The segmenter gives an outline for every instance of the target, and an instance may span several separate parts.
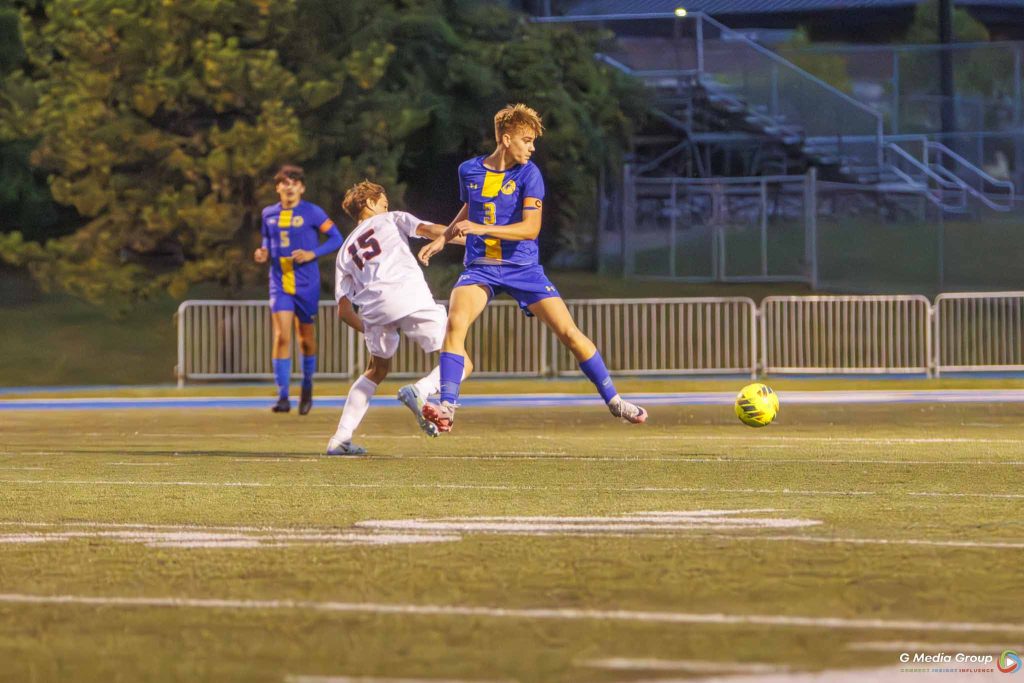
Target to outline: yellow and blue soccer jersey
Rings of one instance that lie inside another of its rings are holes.
[[[293,249],[315,251],[320,243],[320,234],[329,232],[335,225],[322,208],[306,201],[301,201],[292,209],[284,209],[280,203],[263,208],[261,232],[270,254],[270,293],[293,294],[307,292],[319,292],[320,282],[319,268],[315,259],[302,264],[295,264],[292,258]]]
[[[484,155],[464,162],[459,168],[460,197],[463,202],[468,204],[468,217],[470,221],[484,225],[508,225],[523,221],[524,202],[527,197],[543,200],[545,191],[544,183],[540,170],[532,161],[503,171],[493,171],[484,166]],[[467,235],[465,251],[465,265],[478,264],[501,264],[532,265],[538,263],[538,240],[503,240],[489,236]]]

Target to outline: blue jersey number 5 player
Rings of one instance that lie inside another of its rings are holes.
[[[317,259],[338,250],[343,241],[338,229],[323,209],[301,199],[305,189],[303,168],[285,164],[275,175],[275,189],[281,201],[263,209],[261,230],[262,236],[261,246],[253,253],[256,263],[270,263],[269,293],[273,331],[273,369],[279,392],[278,402],[272,408],[274,412],[288,412],[290,408],[289,394],[291,333],[294,323],[298,329],[302,359],[303,377],[299,413],[305,416],[312,408],[312,387],[316,361],[315,319],[320,293],[320,276]],[[320,244],[320,234],[328,238]]]
[[[477,319],[491,298],[507,292],[526,314],[538,317],[575,356],[584,374],[594,383],[613,415],[634,423],[646,422],[647,411],[619,397],[601,356],[593,342],[578,329],[560,295],[539,264],[537,238],[540,231],[545,190],[541,171],[530,160],[543,129],[538,113],[521,103],[504,108],[493,118],[497,147],[491,154],[470,159],[459,167],[460,197],[464,205],[445,233],[419,251],[424,265],[450,241],[465,235],[465,270],[457,280],[451,294],[446,333],[440,360],[440,406],[425,405],[422,414],[443,432],[451,429],[465,362],[465,341],[469,326]]]

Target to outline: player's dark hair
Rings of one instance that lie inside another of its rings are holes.
[[[386,193],[384,187],[368,180],[365,180],[351,187],[346,193],[342,203],[343,210],[353,219],[358,221],[360,213],[367,205],[368,201],[375,201],[382,195]]]
[[[275,184],[282,182],[287,179],[289,179],[304,183],[304,169],[298,166],[286,164],[280,167],[274,177]]]

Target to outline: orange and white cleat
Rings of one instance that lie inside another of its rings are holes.
[[[617,395],[608,403],[608,407],[612,415],[622,419],[633,424],[642,424],[646,422],[648,415],[647,411],[641,407],[625,400]]]
[[[438,406],[427,402],[422,409],[422,414],[423,418],[437,427],[438,432],[443,433],[451,432],[453,426],[455,409],[457,405],[447,401],[442,401]]]

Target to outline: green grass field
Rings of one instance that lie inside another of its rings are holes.
[[[337,411],[317,408],[308,418],[251,411],[0,412],[0,681],[250,680],[666,681],[735,673],[889,669],[897,672],[903,650],[950,651],[953,643],[992,655],[1024,643],[1022,567],[1024,563],[1024,404],[787,406],[784,393],[780,421],[765,430],[745,429],[725,407],[653,407],[648,426],[619,425],[599,409],[463,410],[453,435],[431,441],[419,436],[403,409],[372,408],[357,438],[373,452],[365,459],[317,458],[335,426]]]

